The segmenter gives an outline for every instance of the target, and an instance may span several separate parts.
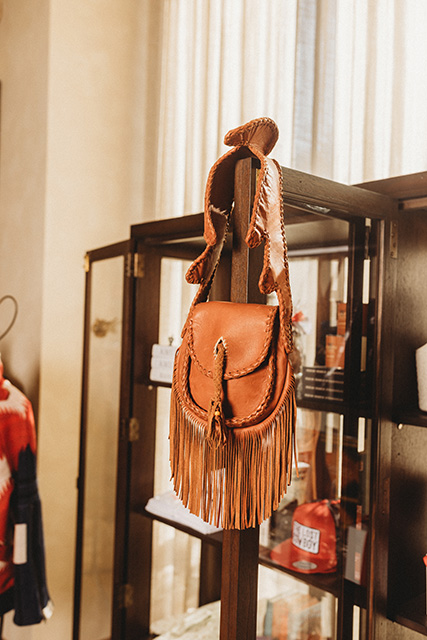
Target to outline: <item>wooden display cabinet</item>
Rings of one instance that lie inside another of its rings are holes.
[[[398,201],[399,215],[392,231],[397,268],[396,281],[391,312],[394,316],[394,338],[392,346],[393,396],[391,407],[391,423],[385,428],[379,453],[380,471],[378,481],[378,528],[382,533],[378,549],[377,567],[388,567],[388,575],[383,580],[382,596],[390,619],[427,636],[426,595],[426,568],[422,560],[427,551],[427,509],[426,505],[427,469],[426,461],[427,443],[427,413],[420,410],[418,404],[415,350],[427,342],[427,316],[425,298],[427,290],[425,279],[427,236],[427,172],[413,174],[369,183],[361,186],[387,195]],[[384,627],[378,620],[379,634]]]
[[[403,590],[395,585],[405,571],[394,558],[401,533],[390,519],[404,495],[404,470],[392,471],[397,442],[408,429],[396,430],[396,422],[426,426],[425,418],[417,409],[412,350],[427,340],[425,316],[412,318],[405,313],[409,282],[420,293],[422,252],[412,252],[426,240],[424,173],[406,183],[385,181],[352,187],[283,168],[285,216],[294,305],[296,331],[305,325],[306,334],[296,336],[295,368],[298,382],[300,457],[311,471],[303,501],[336,500],[339,512],[336,572],[304,574],[272,561],[270,551],[280,540],[280,529],[289,525],[288,503],[264,527],[261,547],[258,528],[205,535],[182,523],[148,513],[145,508],[154,491],[157,389],[168,384],[150,381],[151,349],[159,340],[162,259],[191,261],[204,249],[202,213],[132,226],[130,241],[88,252],[83,390],[75,585],[74,640],[98,639],[85,623],[97,599],[87,600],[93,567],[97,568],[91,517],[93,463],[88,449],[97,418],[91,412],[94,391],[115,397],[109,433],[109,468],[115,468],[104,487],[110,495],[108,518],[115,523],[108,537],[110,558],[102,587],[107,608],[107,623],[98,638],[150,639],[150,613],[153,519],[201,539],[199,604],[221,598],[220,640],[255,640],[258,564],[283,573],[316,593],[329,594],[335,604],[328,638],[380,638],[387,617],[418,629],[426,624],[405,612],[405,590],[417,600],[423,596],[420,580],[410,591],[410,575]],[[212,293],[212,299],[272,303],[261,298],[257,285],[263,253],[247,250],[244,239],[254,192],[256,161],[245,158],[236,167],[234,219]],[[98,380],[106,371],[96,371],[97,317],[97,286],[116,301],[116,366],[120,374],[112,383],[114,390]],[[96,271],[114,257],[118,259],[115,279],[96,283]],[[411,300],[411,313],[421,314],[420,294]],[[415,527],[413,539],[422,540],[422,526]],[[99,456],[105,447],[95,429]],[[340,357],[333,351],[340,343]],[[338,303],[342,317],[338,327]],[[354,540],[364,541],[360,549]]]

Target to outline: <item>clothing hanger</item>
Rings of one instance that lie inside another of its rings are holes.
[[[7,299],[12,300],[12,301],[14,305],[14,309],[13,316],[9,325],[6,329],[0,336],[0,340],[4,338],[9,332],[12,328],[16,320],[18,312],[18,304],[16,299],[11,295],[6,295],[1,298],[0,299],[0,306],[4,301],[9,300]]]

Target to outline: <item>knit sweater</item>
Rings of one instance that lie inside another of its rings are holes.
[[[18,625],[28,625],[35,624],[50,616],[52,609],[46,583],[45,560],[41,508],[36,479],[36,439],[34,418],[31,404],[24,394],[3,377],[3,366],[0,361],[0,615],[14,609],[14,622]]]

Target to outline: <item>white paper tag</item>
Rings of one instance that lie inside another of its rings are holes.
[[[25,523],[15,524],[14,531],[14,539],[13,560],[14,565],[27,564],[27,524]]]
[[[292,541],[294,545],[304,551],[315,554],[319,553],[320,532],[319,530],[302,525],[296,521],[293,522],[293,530]]]
[[[152,347],[151,368],[150,373],[150,380],[159,382],[172,383],[174,361],[176,347],[171,345],[168,346],[164,345],[154,344]]]

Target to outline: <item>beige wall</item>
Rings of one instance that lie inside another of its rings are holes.
[[[153,107],[145,97],[145,70],[139,62],[148,60],[142,35],[153,37],[148,31],[146,11],[150,2],[131,0],[4,0],[0,34],[0,77],[2,84],[1,158],[0,177],[0,294],[13,293],[20,304],[19,318],[11,334],[0,346],[7,376],[15,380],[37,407],[39,401],[38,428],[39,436],[38,471],[43,510],[49,586],[55,605],[54,617],[46,624],[20,630],[6,615],[5,636],[9,640],[36,638],[56,640],[71,638],[72,593],[73,585],[80,391],[82,348],[84,278],[83,257],[86,250],[128,238],[130,224],[142,221],[142,180],[143,115]]]
[[[30,2],[24,0],[18,3],[8,2],[3,6],[3,17],[0,23],[0,77],[1,85],[0,164],[0,295],[13,294],[19,303],[19,313],[16,324],[9,335],[0,345],[6,374],[26,391],[37,409],[40,351],[40,339],[43,287],[43,269],[47,131],[48,1]],[[4,306],[0,310],[0,323],[3,328],[8,313]]]

